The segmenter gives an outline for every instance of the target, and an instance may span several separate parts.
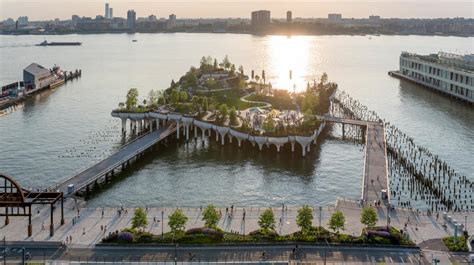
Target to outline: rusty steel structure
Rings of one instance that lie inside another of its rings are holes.
[[[53,220],[55,206],[56,202],[60,202],[61,208],[61,225],[64,225],[64,212],[63,208],[64,200],[63,192],[51,191],[33,191],[22,188],[14,179],[7,175],[0,173],[0,216],[5,216],[5,225],[9,224],[9,218],[19,216],[28,216],[28,237],[32,237],[32,205],[50,205],[50,236],[54,236],[54,218]]]

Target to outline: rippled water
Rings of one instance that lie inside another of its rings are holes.
[[[22,109],[0,118],[0,171],[13,176],[24,186],[48,186],[68,177],[119,147],[122,143],[117,133],[119,122],[110,117],[110,110],[116,107],[130,87],[137,87],[143,96],[150,90],[168,86],[172,78],[176,79],[192,65],[197,65],[202,54],[222,58],[227,54],[236,65],[242,64],[246,70],[266,71],[267,78],[275,87],[300,90],[304,88],[307,81],[312,80],[324,72],[344,90],[415,138],[416,142],[437,154],[459,172],[473,179],[472,162],[474,146],[474,108],[408,83],[389,77],[387,72],[398,68],[398,56],[402,50],[420,53],[443,51],[472,52],[473,38],[405,36],[382,36],[369,38],[365,36],[305,36],[297,37],[236,35],[228,34],[105,34],[101,35],[33,36],[0,36],[0,81],[2,85],[22,79],[22,69],[33,61],[50,68],[55,63],[68,70],[83,69],[83,77],[54,91],[41,94],[25,103]],[[212,202],[219,205],[234,205],[321,204],[332,203],[337,196],[355,199],[360,196],[363,164],[361,146],[330,139],[311,150],[311,155],[303,159],[297,154],[268,151],[262,153],[248,147],[241,150],[230,146],[222,147],[213,142],[202,145],[178,143],[162,146],[148,155],[111,188],[91,200],[92,205],[169,205],[196,206]],[[36,47],[32,45],[44,41],[82,41],[82,47]],[[288,71],[293,70],[293,80],[289,80]]]

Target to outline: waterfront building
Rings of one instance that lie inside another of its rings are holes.
[[[109,8],[109,19],[113,19],[113,8]]]
[[[29,19],[28,16],[20,16],[17,21],[18,22],[18,26],[27,26],[28,24]]]
[[[53,72],[46,68],[36,63],[33,63],[24,69],[23,74],[24,85],[27,90],[33,90],[38,89],[49,86],[53,82],[57,81],[57,77]]]
[[[136,28],[136,12],[133,10],[129,10],[127,13],[127,25],[128,29],[134,31]]]
[[[370,15],[369,18],[369,22],[374,23],[380,23],[381,17],[377,15]]]
[[[171,30],[176,27],[176,16],[175,14],[171,14],[170,13],[169,18],[167,22],[167,29],[170,30]]]
[[[328,18],[329,22],[334,23],[340,23],[342,20],[342,14],[336,14],[332,13],[334,14],[328,14]]]
[[[266,10],[260,10],[258,11],[253,11],[251,14],[251,26],[254,28],[260,28],[268,26],[271,22],[271,15],[270,11]]]
[[[287,11],[286,19],[287,23],[292,23],[292,11]]]
[[[397,74],[401,75],[400,77],[404,78],[422,85],[445,93],[455,97],[469,102],[474,103],[474,54],[466,55],[462,55],[440,52],[437,54],[421,55],[405,52],[400,55],[400,70]]]

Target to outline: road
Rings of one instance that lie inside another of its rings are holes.
[[[362,247],[354,248],[350,247],[328,248],[324,246],[306,245],[300,245],[293,255],[294,245],[242,245],[238,246],[203,246],[197,247],[169,246],[165,247],[151,246],[142,247],[138,246],[111,247],[77,248],[60,249],[56,248],[35,246],[26,249],[32,256],[31,260],[41,262],[51,260],[69,262],[93,263],[116,262],[173,262],[176,253],[178,262],[207,263],[225,263],[232,262],[240,264],[260,262],[278,264],[288,264],[289,259],[300,261],[323,264],[325,259],[330,264],[342,262],[349,263],[375,263],[382,262],[386,264],[394,263],[419,264],[420,257],[418,249],[366,248]],[[7,260],[21,260],[20,253]],[[265,257],[261,256],[265,250]]]

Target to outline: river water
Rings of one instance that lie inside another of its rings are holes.
[[[67,70],[82,69],[82,77],[55,90],[43,93],[27,101],[21,109],[0,118],[0,171],[15,177],[24,187],[47,187],[94,163],[123,144],[119,134],[120,122],[110,117],[110,112],[124,97],[129,87],[137,87],[144,98],[150,89],[161,89],[169,86],[171,78],[177,79],[192,65],[197,65],[204,54],[222,59],[226,55],[237,65],[243,65],[246,72],[265,70],[267,78],[276,88],[304,90],[306,82],[319,77],[322,72],[327,72],[330,80],[338,83],[339,87],[414,138],[416,142],[437,154],[457,171],[473,180],[474,134],[474,108],[419,87],[388,76],[387,71],[398,69],[398,56],[402,50],[425,54],[441,51],[465,53],[473,53],[473,38],[412,36],[261,36],[226,34],[103,34],[99,35],[34,36],[0,36],[0,84],[4,85],[22,79],[22,70],[33,61],[49,68],[56,64]],[[148,155],[111,187],[90,200],[94,206],[121,205],[197,206],[209,203],[220,205],[261,206],[288,204],[324,205],[334,202],[337,197],[356,199],[360,197],[363,166],[362,146],[330,137],[312,149],[309,156],[302,158],[299,153],[260,152],[249,147],[238,150],[236,146],[221,147],[214,141],[202,143],[174,143],[160,147]],[[45,41],[80,41],[84,44],[79,47],[37,47],[33,45]],[[338,128],[334,126],[332,135],[339,135]],[[293,71],[293,80],[289,79],[289,70]]]

